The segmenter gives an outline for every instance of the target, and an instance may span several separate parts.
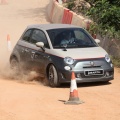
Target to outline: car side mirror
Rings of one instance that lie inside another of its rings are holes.
[[[98,45],[100,42],[100,40],[99,39],[95,39],[95,41]]]
[[[38,42],[37,41],[36,46],[42,48],[43,51],[45,51],[44,44],[43,42]]]

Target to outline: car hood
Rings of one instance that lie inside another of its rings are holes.
[[[72,48],[74,49],[70,48],[72,49],[67,49],[67,51],[63,51],[63,49],[53,49],[46,51],[47,53],[60,57],[64,58],[65,57],[70,57],[74,59],[83,59],[96,58],[100,58],[105,57],[105,56],[107,53],[103,48],[99,47],[92,47],[90,48]]]

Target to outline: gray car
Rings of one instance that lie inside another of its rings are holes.
[[[107,82],[114,79],[114,67],[110,58],[107,52],[102,48],[99,45],[100,40],[96,39],[93,39],[88,32],[84,29],[77,26],[65,24],[40,24],[42,25],[36,24],[38,25],[29,25],[25,30],[20,38],[16,44],[11,54],[10,59],[11,68],[14,69],[16,68],[19,72],[23,70],[34,70],[39,73],[46,77],[51,87],[56,87],[60,85],[62,83],[70,82],[71,80],[71,74],[72,70],[75,74],[76,80],[78,82],[98,82],[102,81]]]

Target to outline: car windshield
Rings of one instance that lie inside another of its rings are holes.
[[[57,29],[53,29],[47,30],[47,32],[51,41],[51,42],[53,46],[53,48],[64,48],[62,47],[71,48],[77,48],[92,47],[96,47],[97,45],[90,35],[83,29],[81,28],[61,28]]]

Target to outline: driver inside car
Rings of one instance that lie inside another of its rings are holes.
[[[72,33],[64,33],[63,35],[63,39],[60,44],[62,45],[65,44],[69,44],[74,43],[74,39],[71,34]]]

